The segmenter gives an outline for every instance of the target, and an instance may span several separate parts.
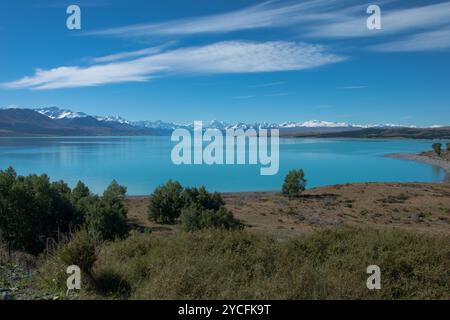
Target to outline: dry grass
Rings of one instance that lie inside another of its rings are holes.
[[[261,192],[255,193],[223,193],[227,208],[231,209],[236,217],[242,220],[247,224],[250,231],[260,231],[271,234],[278,238],[286,238],[329,228],[341,228],[346,226],[396,229],[445,233],[450,234],[450,184],[412,183],[363,183],[359,184],[337,185],[307,190],[297,199],[290,200],[276,193]],[[127,200],[130,220],[133,224],[151,230],[157,234],[173,234],[176,230],[176,226],[158,225],[147,220],[147,197],[134,197]]]
[[[450,242],[450,235],[432,235],[425,233],[352,228],[348,229],[322,231],[281,241],[267,235],[245,231],[206,231],[191,233],[181,233],[162,237],[149,234],[135,233],[125,240],[104,244],[99,247],[92,274],[92,284],[82,292],[81,298],[180,299],[450,299],[450,247],[442,244]],[[366,289],[366,267],[373,264],[380,265],[382,289],[373,291]]]
[[[308,190],[296,199],[290,200],[276,193],[235,193],[223,194],[227,207],[248,226],[246,230],[233,232],[210,230],[191,233],[181,233],[176,225],[158,225],[147,220],[147,197],[134,197],[127,199],[130,223],[138,230],[147,232],[134,232],[125,240],[103,243],[96,248],[95,263],[80,297],[100,299],[118,298],[141,299],[450,299],[450,192],[450,184],[407,183],[364,183],[332,186]],[[65,291],[65,265],[57,255],[46,258],[40,269],[40,284],[51,291]],[[380,266],[382,273],[382,290],[371,291],[366,288],[366,267],[373,264]]]

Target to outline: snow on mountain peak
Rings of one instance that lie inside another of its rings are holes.
[[[88,115],[82,112],[74,112],[70,110],[65,109],[61,109],[57,107],[49,107],[47,108],[43,108],[35,109],[35,111],[52,119],[68,119],[81,118],[88,117]]]
[[[130,121],[127,120],[119,116],[93,116],[99,121],[112,122],[116,122],[122,124],[130,124]]]
[[[250,129],[280,129],[311,128],[398,128],[402,127],[417,128],[417,126],[411,126],[394,124],[390,123],[384,124],[351,124],[343,122],[336,122],[316,120],[311,120],[303,122],[296,122],[292,121],[280,123],[281,124],[262,122],[253,124],[242,122],[231,124],[217,120],[213,120],[208,123],[203,124],[204,129],[212,128],[221,130],[232,129],[236,130],[241,129],[245,130]],[[160,120],[156,121],[129,121],[119,116],[91,116],[82,112],[76,112],[66,109],[61,109],[56,107],[34,109],[38,112],[52,119],[68,119],[92,117],[99,121],[112,122],[140,127],[167,130],[172,130],[180,128],[192,129],[193,124],[179,124],[171,122],[165,122]],[[441,126],[433,126],[434,129]]]

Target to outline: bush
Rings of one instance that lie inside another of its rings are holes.
[[[243,224],[239,220],[235,219],[232,213],[223,206],[216,210],[212,209],[206,209],[194,204],[188,207],[183,209],[181,215],[181,224],[183,230],[189,232],[198,230],[211,228],[232,230],[241,229],[243,228]]]
[[[75,209],[76,214],[74,218],[77,224],[81,225],[85,223],[85,217],[89,207],[95,202],[96,198],[92,195],[89,189],[83,182],[79,181],[75,187],[72,191],[70,197],[71,202]]]
[[[441,155],[442,149],[442,144],[440,143],[434,143],[432,146],[433,149],[435,153],[439,156]]]
[[[450,143],[447,143],[446,145],[446,149],[449,153],[450,151]]]
[[[112,240],[117,237],[122,238],[128,234],[129,228],[127,221],[127,210],[124,203],[126,192],[126,188],[120,185],[114,180],[108,187],[101,198],[95,197],[91,197],[87,204],[87,212],[85,224],[90,233],[94,234],[104,240]]]
[[[72,235],[69,242],[62,246],[58,253],[58,256],[65,266],[75,265],[79,266],[82,271],[90,275],[94,263],[96,259],[96,248],[99,242],[97,238],[91,234],[85,229],[81,229],[81,230]]]
[[[194,204],[204,209],[219,210],[225,203],[220,194],[216,192],[212,193],[209,193],[204,186],[203,186],[198,189],[196,188],[187,188],[183,191],[182,195],[183,201],[183,207],[185,208],[189,207]]]
[[[0,236],[10,250],[21,250],[35,254],[40,252],[45,248],[47,239],[58,239],[61,234],[69,232],[71,228],[77,227],[80,223],[76,218],[76,212],[70,200],[71,192],[70,188],[62,181],[51,183],[47,175],[30,175],[26,177],[20,176],[11,167],[4,171],[0,171]]]
[[[184,201],[182,195],[183,189],[180,183],[170,180],[164,185],[160,186],[155,189],[149,201],[148,209],[148,213],[149,219],[159,223],[174,223],[181,213],[181,210],[184,206]]]
[[[242,227],[241,223],[233,217],[232,213],[225,208],[225,203],[220,194],[216,192],[212,193],[208,192],[204,186],[197,188],[183,188],[180,183],[169,180],[166,184],[155,189],[154,193],[150,198],[148,209],[148,214],[150,219],[156,222],[163,223],[174,223],[181,217],[182,228],[187,231],[192,231],[207,228],[237,229]]]
[[[284,180],[284,182],[282,188],[282,194],[292,198],[292,197],[296,197],[300,194],[299,193],[305,190],[306,183],[307,181],[304,177],[304,173],[302,169],[298,170],[293,170],[289,171]]]
[[[121,237],[127,234],[128,228],[126,216],[127,212],[124,203],[126,189],[114,181],[106,190],[101,198],[92,195],[88,188],[80,181],[72,191],[63,181],[51,182],[47,175],[40,175],[18,176],[12,167],[0,172],[0,240],[6,244],[9,250],[19,250],[34,254],[38,254],[44,250],[49,239],[58,240],[64,235],[84,225],[88,227],[89,231],[97,234],[104,239],[112,239],[117,236]]]

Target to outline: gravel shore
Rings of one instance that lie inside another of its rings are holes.
[[[448,153],[445,153],[443,156],[439,157],[431,152],[422,152],[424,153],[414,154],[404,153],[386,154],[385,157],[400,159],[409,160],[420,162],[432,165],[441,168],[447,172],[447,174],[450,175],[450,162]],[[445,180],[448,181],[449,175]]]

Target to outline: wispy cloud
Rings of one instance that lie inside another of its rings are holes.
[[[95,31],[90,33],[96,35],[127,37],[132,36],[179,35],[183,35],[205,33],[222,33],[243,30],[272,27],[279,27],[288,26],[297,23],[304,23],[308,21],[326,19],[331,16],[335,6],[340,7],[339,1],[333,0],[309,0],[309,1],[281,3],[277,1],[268,1],[242,9],[225,13],[206,16],[195,17],[158,23],[149,23],[130,25],[126,26]]]
[[[2,84],[8,88],[28,88],[38,90],[93,86],[115,83],[128,82],[148,81],[158,75],[172,73],[207,74],[242,73],[251,73],[300,70],[313,68],[345,60],[345,57],[330,53],[322,46],[301,43],[281,41],[268,42],[228,41],[204,46],[181,48],[137,58],[127,61],[119,61],[125,57],[135,57],[134,53],[123,53],[108,56],[106,64],[100,63],[89,66],[63,66],[47,70],[37,69],[34,75],[21,78],[22,79]]]
[[[444,38],[447,34],[447,29],[450,25],[450,1],[417,6],[408,3],[405,8],[399,8],[405,3],[398,0],[379,0],[374,3],[381,6],[381,14],[382,30],[368,30],[366,23],[368,16],[366,12],[368,4],[353,0],[346,1],[328,0],[309,0],[300,2],[288,1],[289,2],[268,1],[238,10],[212,15],[193,17],[156,23],[147,23],[131,25],[94,31],[85,34],[122,37],[133,37],[176,36],[196,35],[204,33],[213,33],[220,34],[237,31],[265,28],[289,28],[299,34],[310,39],[343,39],[370,38],[373,43],[365,44],[365,48],[384,51],[407,51],[430,50],[448,48],[448,41]],[[412,42],[417,40],[420,44],[414,46]],[[428,35],[433,38],[427,40]]]
[[[242,100],[254,98],[257,96],[255,95],[242,95],[240,96],[235,96],[234,99]]]
[[[73,4],[79,5],[81,7],[100,7],[112,5],[114,1],[110,0],[77,0],[76,2],[71,0],[47,0],[45,1],[35,1],[30,5],[40,8],[65,8],[70,5]]]
[[[267,97],[278,97],[287,96],[290,94],[286,92],[278,92],[280,93],[274,93],[264,95]]]
[[[287,96],[290,94],[285,92],[280,92],[278,93],[272,93],[260,95],[243,95],[232,97],[235,99],[247,99],[263,97],[278,97]]]
[[[248,86],[248,88],[264,88],[268,87],[279,86],[284,84],[287,83],[283,81],[279,81],[277,82],[273,82],[260,84],[252,85]]]
[[[159,46],[142,49],[139,50],[122,52],[105,56],[93,58],[92,61],[98,63],[108,62],[140,57],[157,54],[158,53],[163,52],[163,50],[176,44],[176,41],[173,41],[166,43]]]
[[[347,86],[341,87],[338,89],[345,90],[351,90],[364,89],[368,87],[366,86],[358,85],[356,86]]]
[[[427,32],[420,33],[403,38],[399,40],[393,41],[372,46],[371,48],[376,51],[395,52],[429,51],[431,51],[450,48],[450,27],[442,30],[431,31]]]
[[[363,37],[389,35],[405,32],[412,32],[423,29],[440,27],[449,24],[450,8],[450,2],[441,3],[411,8],[384,11],[381,5],[381,16],[382,30],[369,30],[366,26],[366,20],[368,16],[362,11],[357,11],[350,15],[341,15],[337,21],[328,20],[312,25],[311,30],[308,36],[316,38],[318,37],[325,38],[346,38]]]

